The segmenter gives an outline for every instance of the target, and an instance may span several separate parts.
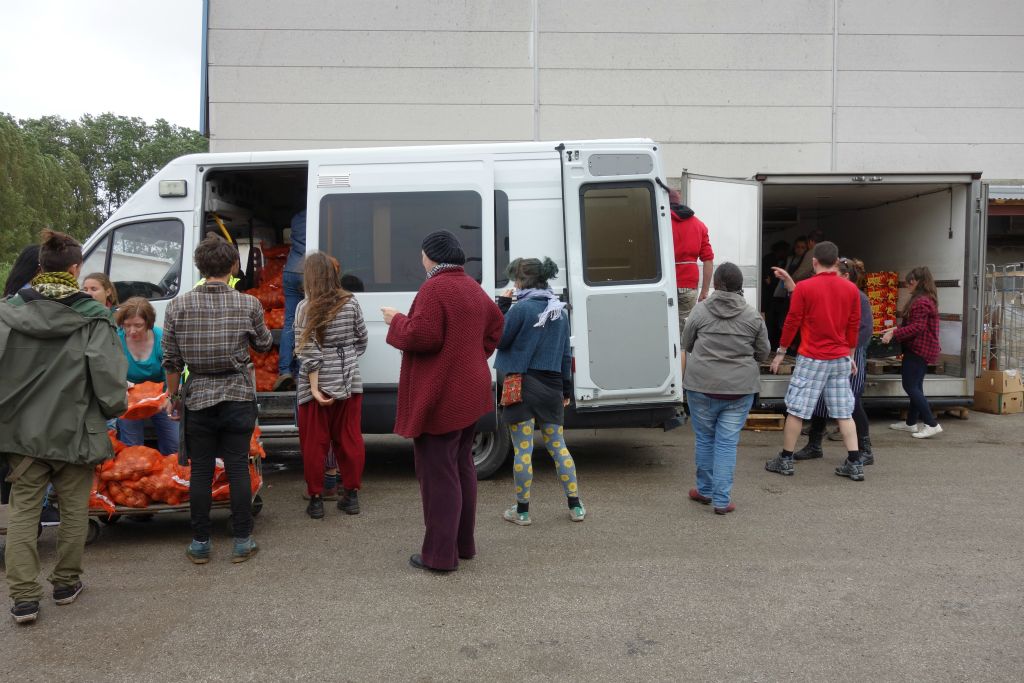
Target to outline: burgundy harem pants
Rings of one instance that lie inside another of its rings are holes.
[[[342,486],[348,489],[360,489],[365,462],[365,447],[361,429],[361,410],[363,393],[356,393],[343,400],[338,400],[326,407],[312,400],[298,406],[298,423],[305,478],[309,495],[321,495],[323,491],[323,480],[328,447],[333,444]]]
[[[448,570],[457,568],[459,558],[470,559],[476,554],[474,535],[477,493],[477,476],[472,454],[475,424],[465,428],[439,435],[423,434],[413,440],[416,476],[419,482],[426,530],[421,552],[422,561],[428,567]]]

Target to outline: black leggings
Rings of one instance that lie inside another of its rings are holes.
[[[867,416],[863,406],[862,398],[862,394],[855,394],[855,402],[852,414],[852,418],[855,424],[858,442],[862,443],[863,439],[869,436],[869,424]],[[811,419],[811,430],[816,433],[823,434],[826,428],[827,418],[823,416],[814,415]]]
[[[927,363],[922,357],[904,349],[904,356],[901,369],[902,385],[910,400],[910,404],[906,420],[907,425],[916,425],[920,419],[928,426],[936,426],[937,422],[931,410],[923,390],[923,381],[927,371]]]

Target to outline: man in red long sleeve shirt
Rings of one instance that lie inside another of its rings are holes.
[[[676,272],[680,332],[681,336],[687,318],[697,302],[706,299],[713,277],[714,266],[713,262],[714,254],[710,244],[707,226],[694,215],[694,211],[681,203],[681,196],[678,190],[670,188],[669,192]],[[703,283],[697,266],[698,260],[703,264]],[[700,293],[696,290],[701,283]]]
[[[801,338],[796,365],[785,399],[788,415],[785,425],[783,451],[765,464],[766,470],[788,476],[794,475],[793,454],[804,420],[810,418],[823,392],[829,415],[837,420],[849,455],[841,467],[836,468],[836,474],[858,482],[864,479],[862,459],[857,444],[856,428],[852,419],[854,398],[848,377],[857,371],[852,357],[856,349],[861,308],[859,291],[853,283],[838,276],[838,249],[834,243],[825,241],[815,245],[812,254],[814,276],[796,284],[776,356],[772,363],[772,371],[777,372],[789,346],[799,330]]]

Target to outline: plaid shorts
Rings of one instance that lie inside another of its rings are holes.
[[[823,397],[829,416],[838,419],[851,419],[854,403],[854,398],[850,381],[850,362],[848,357],[831,360],[816,360],[798,355],[793,374],[785,398],[788,413],[803,419],[811,418],[819,397]]]

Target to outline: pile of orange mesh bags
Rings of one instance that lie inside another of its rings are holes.
[[[180,505],[189,500],[190,467],[178,465],[178,454],[163,456],[155,449],[144,446],[124,446],[111,431],[109,435],[115,453],[114,457],[97,466],[89,508],[114,514],[117,506],[131,508],[146,508],[153,504]],[[213,482],[213,501],[228,500],[231,494],[222,460],[217,458]],[[257,426],[250,440],[250,456],[264,458],[265,453],[259,439],[260,432]],[[262,485],[262,477],[254,464],[250,463],[251,494],[255,494]]]
[[[867,294],[871,305],[874,325],[873,334],[879,334],[890,327],[894,327],[896,322],[897,304],[899,293],[899,275],[895,272],[875,272],[866,274]]]
[[[263,307],[266,324],[271,329],[283,329],[284,319],[283,272],[289,249],[286,245],[262,249],[264,264],[260,277],[260,283],[257,287],[247,290],[246,293],[256,297]]]

